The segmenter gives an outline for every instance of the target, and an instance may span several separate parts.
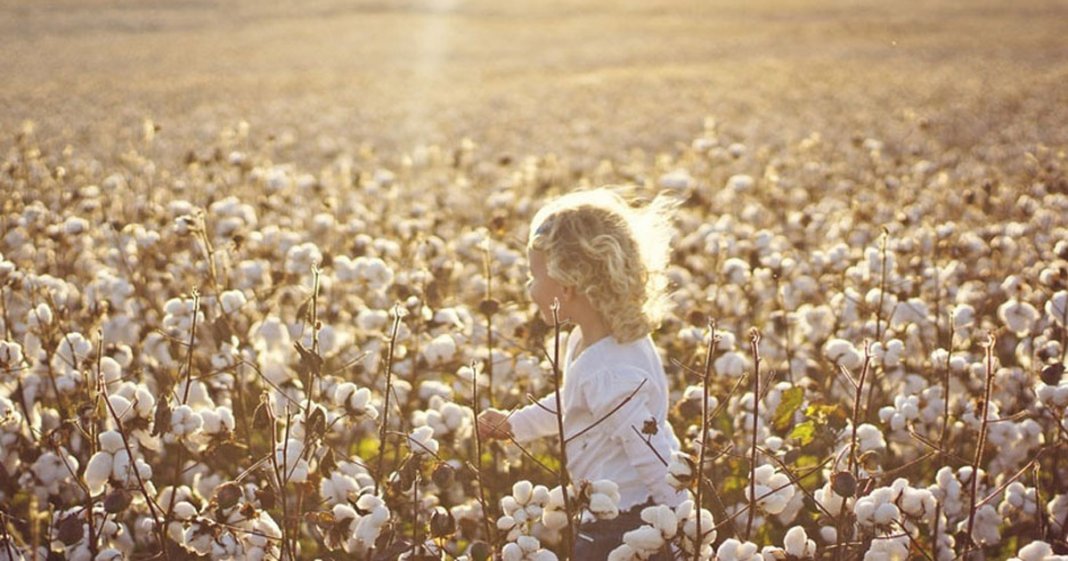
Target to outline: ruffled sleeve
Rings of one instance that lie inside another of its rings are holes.
[[[665,419],[656,419],[649,402],[657,393],[648,373],[636,368],[617,367],[598,371],[583,380],[581,394],[595,420],[603,420],[598,428],[604,428],[606,435],[622,447],[630,464],[634,469],[654,500],[662,504],[679,504],[679,493],[666,483],[666,462],[670,460],[670,440],[672,432]],[[656,428],[654,434],[642,434],[648,422],[654,423]]]
[[[651,381],[646,380],[646,374],[640,369],[628,367],[604,368],[585,375],[578,382],[579,395],[588,411],[597,419],[609,414],[612,410],[627,400],[628,396],[634,395],[626,405],[638,402],[645,408],[645,402],[652,390]],[[615,416],[618,412],[611,415]]]

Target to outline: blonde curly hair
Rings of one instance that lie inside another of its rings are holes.
[[[668,309],[667,282],[664,272],[669,260],[672,232],[671,215],[677,202],[660,195],[641,209],[630,206],[615,189],[603,188],[572,192],[552,201],[536,213],[531,224],[528,249],[545,252],[548,276],[564,285],[576,287],[585,295],[619,342],[624,343],[646,336],[658,327]]]

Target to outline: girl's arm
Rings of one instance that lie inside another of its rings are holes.
[[[556,404],[554,393],[549,393],[534,404],[529,405],[514,412],[509,419],[512,432],[516,441],[522,443],[538,438],[555,435],[557,431],[555,411]]]

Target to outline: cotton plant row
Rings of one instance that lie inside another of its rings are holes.
[[[469,558],[546,559],[567,557],[566,534],[582,517],[613,518],[619,514],[612,482],[572,482],[573,512],[566,512],[551,447],[521,450],[509,443],[476,452],[473,416],[485,406],[512,408],[550,390],[551,333],[529,314],[524,294],[526,224],[546,194],[573,187],[566,162],[546,157],[493,166],[467,144],[455,159],[425,154],[395,165],[363,155],[341,154],[316,171],[271,161],[268,153],[217,141],[228,157],[167,171],[138,154],[113,169],[74,153],[48,156],[19,145],[5,155],[4,191],[15,192],[0,223],[0,504],[5,504],[0,558],[30,558],[35,550],[81,559],[141,559],[159,553],[219,559],[444,555]],[[860,559],[951,558],[979,549],[992,556],[1043,559],[1062,554],[1068,495],[1056,457],[1068,432],[1065,365],[1068,286],[1068,202],[1057,152],[1034,151],[1041,165],[984,188],[971,162],[902,155],[891,142],[814,137],[776,148],[741,142],[712,120],[689,146],[651,161],[626,157],[578,179],[578,183],[629,183],[639,196],[670,190],[682,199],[671,270],[676,310],[655,335],[674,387],[672,419],[684,449],[667,462],[672,483],[691,492],[686,504],[649,506],[613,556],[639,560],[668,548],[682,558],[757,559],[844,557]],[[166,182],[176,188],[149,198],[137,196],[141,185]],[[707,383],[698,376],[713,336]],[[983,346],[991,332],[996,342],[989,362]]]

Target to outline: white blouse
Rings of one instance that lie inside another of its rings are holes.
[[[582,336],[577,326],[569,335],[563,360],[563,387],[561,393],[568,468],[572,481],[610,479],[618,484],[621,498],[619,507],[622,512],[651,499],[656,503],[675,507],[685,499],[685,493],[675,489],[666,482],[667,468],[663,462],[670,462],[672,453],[681,447],[667,418],[668,404],[667,379],[659,356],[649,336],[622,345],[610,335],[590,345],[575,359],[574,354]],[[536,438],[557,435],[555,392],[511,414],[510,423],[516,441],[522,443]],[[655,421],[657,430],[647,445],[642,429],[650,419]],[[624,403],[633,392],[633,397]]]

